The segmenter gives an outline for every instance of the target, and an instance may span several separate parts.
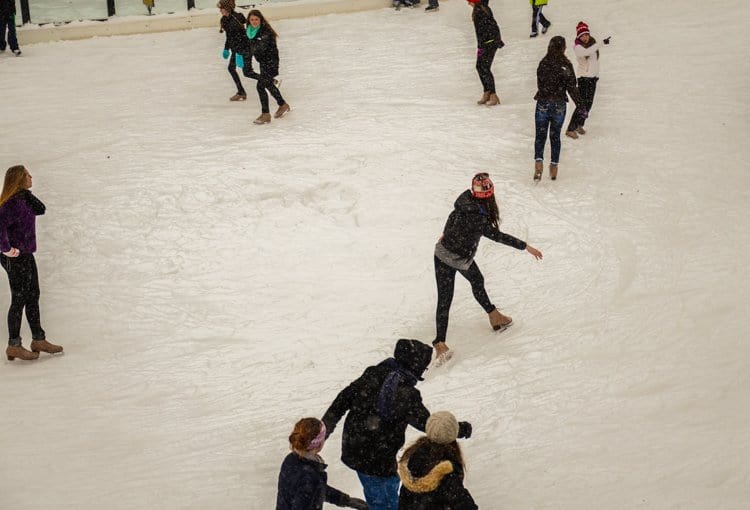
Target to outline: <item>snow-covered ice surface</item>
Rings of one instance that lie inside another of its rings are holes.
[[[474,425],[474,437],[462,443],[469,468],[466,483],[482,509],[745,509],[750,495],[750,384],[748,231],[750,109],[746,91],[750,69],[741,2],[570,0],[550,4],[551,33],[530,41],[528,2],[492,2],[507,44],[493,64],[502,105],[491,109],[474,104],[482,92],[474,68],[475,40],[466,3],[446,0],[434,16],[418,10],[380,11],[273,22],[281,37],[283,92],[293,111],[264,127],[251,124],[260,109],[249,79],[247,103],[229,103],[233,87],[220,56],[224,36],[212,29],[25,46],[23,58],[0,54],[2,165],[27,164],[48,213],[37,221],[43,322],[50,339],[65,345],[65,356],[0,363],[3,408],[0,414],[0,504],[2,510],[267,509],[274,507],[276,478],[293,422],[304,416],[320,416],[338,392],[368,366],[389,356],[398,337],[433,339],[435,300],[432,249],[455,199],[476,171],[489,170],[495,181],[504,229],[544,251],[543,261],[485,239],[477,256],[493,300],[516,324],[497,336],[459,276],[448,339],[458,353],[452,365],[419,385],[428,408],[451,410]],[[535,70],[552,34],[572,39],[577,21],[586,19],[596,37],[614,36],[601,53],[602,77],[586,135],[575,141],[564,138],[559,181],[532,185]],[[355,474],[340,463],[340,427],[324,449],[331,485],[361,496]],[[0,310],[8,308],[8,291],[0,293]]]

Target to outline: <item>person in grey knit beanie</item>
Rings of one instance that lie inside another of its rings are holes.
[[[448,444],[456,441],[459,431],[459,425],[454,415],[447,411],[439,411],[430,415],[427,421],[425,431],[428,438],[435,443],[444,444]]]

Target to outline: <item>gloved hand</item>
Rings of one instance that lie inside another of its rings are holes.
[[[368,510],[369,508],[367,504],[364,500],[358,498],[354,498],[350,497],[347,507],[352,508],[359,510]]]
[[[477,48],[477,57],[479,58],[483,55],[484,51],[484,49],[480,47],[481,48]]]
[[[225,60],[229,58],[230,54],[230,50],[226,49],[224,49],[222,53],[222,56]]]
[[[236,67],[240,68],[244,68],[244,58],[240,53],[236,53],[235,56],[235,61]]]
[[[468,422],[463,421],[458,423],[459,427],[458,438],[462,438],[467,439],[471,437],[472,433],[472,425]]]
[[[608,38],[603,39],[603,43],[606,45],[610,44],[610,42],[611,36],[606,37]]]

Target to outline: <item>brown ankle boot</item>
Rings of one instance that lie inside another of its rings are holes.
[[[537,181],[541,180],[543,171],[543,162],[541,161],[535,161],[535,165],[534,180]]]
[[[253,121],[254,123],[259,125],[269,123],[271,122],[271,117],[270,113],[262,113],[258,118]]]
[[[500,101],[498,97],[495,93],[491,93],[486,104],[488,106],[494,106],[500,103]]]
[[[23,360],[34,360],[39,357],[39,353],[30,351],[26,349],[22,346],[11,346],[9,345],[6,349],[6,355],[8,360],[12,361],[16,358]]]
[[[478,105],[481,105],[486,104],[489,99],[490,95],[490,93],[488,92],[484,92],[481,98],[477,102]]]
[[[506,327],[512,323],[512,318],[508,316],[503,315],[496,309],[488,313],[490,324],[494,330],[499,330]]]
[[[578,137],[578,133],[577,135],[576,131],[566,131],[565,135],[573,139],[577,139]]]
[[[36,353],[45,352],[50,354],[54,354],[59,353],[63,351],[63,347],[58,345],[53,344],[43,339],[44,340],[33,340],[30,346],[32,351]]]
[[[274,115],[275,118],[279,118],[283,116],[284,114],[290,110],[290,107],[288,103],[284,103],[284,104],[279,106],[279,107]]]
[[[551,163],[549,167],[550,176],[551,180],[556,180],[557,176],[558,169],[558,165],[554,163]]]

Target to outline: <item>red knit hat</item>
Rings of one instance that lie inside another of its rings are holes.
[[[494,192],[494,186],[487,173],[478,173],[473,177],[472,184],[472,195],[476,198],[485,199],[493,196]]]
[[[477,4],[481,2],[481,0],[467,0],[467,2],[473,4]]]
[[[577,34],[577,38],[579,38],[583,35],[586,34],[590,34],[589,29],[589,27],[585,22],[581,21],[577,24],[576,30]]]

